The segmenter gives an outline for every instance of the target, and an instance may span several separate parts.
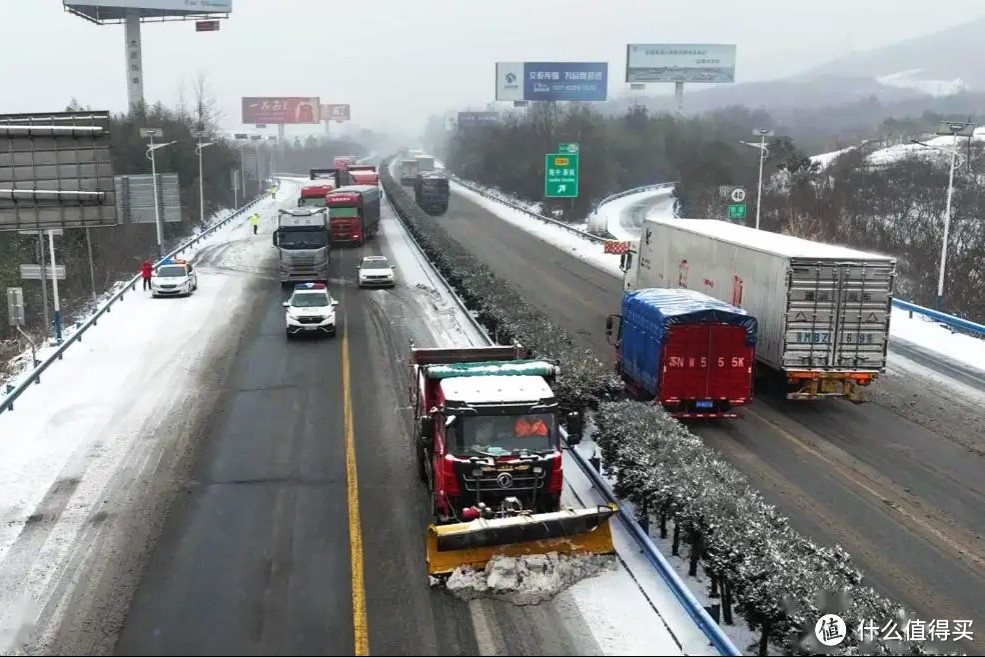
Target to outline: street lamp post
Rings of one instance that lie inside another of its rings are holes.
[[[199,162],[199,176],[200,198],[200,223],[203,228],[205,224],[204,203],[203,161],[202,150],[207,147],[213,145],[214,142],[202,142],[202,137],[204,133],[201,131],[196,131],[193,135],[197,138],[196,151]]]
[[[746,145],[760,149],[756,210],[756,218],[755,229],[760,230],[761,204],[762,180],[763,175],[764,161],[768,153],[768,148],[765,142],[766,137],[775,135],[772,130],[758,128],[753,130],[753,134],[760,137],[759,143],[749,142],[740,142]]]
[[[958,152],[958,136],[972,137],[976,127],[974,123],[956,122],[943,122],[937,133],[941,136],[952,136],[953,140],[950,151],[951,159],[945,211],[943,233],[935,308],[939,311],[942,311],[946,263],[953,194],[953,184],[955,171],[958,166],[964,166],[967,159],[957,166]],[[915,140],[911,140],[912,143],[944,152],[949,151]]]
[[[176,140],[159,144],[154,144],[154,137],[158,137],[163,136],[163,130],[156,128],[150,129],[141,129],[141,136],[150,138],[150,142],[146,152],[146,157],[151,161],[152,170],[153,201],[154,207],[158,249],[159,253],[159,257],[163,257],[164,253],[163,238],[163,228],[161,220],[158,199],[158,190],[156,174],[156,160],[154,154],[156,150],[176,143]]]

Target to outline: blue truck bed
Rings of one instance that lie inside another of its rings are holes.
[[[662,366],[662,351],[672,327],[684,325],[721,324],[745,328],[745,345],[755,346],[758,327],[756,318],[744,310],[695,290],[681,289],[647,288],[641,290],[625,292],[623,296],[620,353],[620,371],[647,392],[656,395]],[[703,351],[685,355],[707,358],[709,352]],[[714,333],[707,339],[714,340]]]

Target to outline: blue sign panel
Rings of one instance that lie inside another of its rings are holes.
[[[523,62],[523,100],[532,101],[605,101],[607,97],[607,80],[608,62]]]

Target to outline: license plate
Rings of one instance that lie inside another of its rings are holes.
[[[698,401],[694,404],[697,408],[708,409],[713,408],[713,401]]]

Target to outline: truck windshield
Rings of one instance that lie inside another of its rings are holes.
[[[328,241],[328,232],[323,229],[317,230],[313,229],[309,230],[281,231],[280,234],[278,244],[282,249],[314,249],[327,247]]]
[[[355,207],[329,207],[330,218],[355,218],[359,216],[359,208]]]
[[[299,207],[326,207],[326,199],[324,195],[321,196],[302,198],[299,201]]]
[[[551,414],[540,413],[514,416],[478,416],[458,417],[454,427],[454,437],[449,446],[455,454],[466,455],[476,454],[494,456],[512,454],[519,451],[544,452],[552,451],[555,443],[555,425],[554,418]]]

